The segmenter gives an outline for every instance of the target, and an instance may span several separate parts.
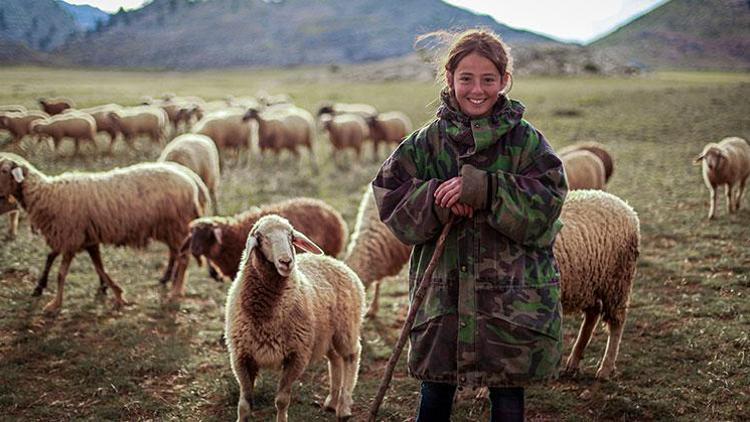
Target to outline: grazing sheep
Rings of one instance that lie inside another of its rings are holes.
[[[315,133],[315,127],[312,115],[304,109],[292,106],[270,112],[261,113],[256,109],[248,109],[242,119],[246,121],[255,120],[258,124],[258,144],[261,152],[271,150],[278,153],[285,149],[298,156],[298,146],[306,146],[310,153],[310,160],[315,170],[316,166],[313,148],[313,144]]]
[[[109,112],[117,112],[121,111],[123,107],[117,104],[110,103],[103,105],[76,110],[82,112],[87,113],[93,117],[96,123],[96,128],[97,132],[103,132],[108,134],[110,138],[110,145],[109,152],[111,155],[113,145],[119,133],[118,128]],[[70,109],[65,111],[67,113],[75,109]]]
[[[74,155],[78,155],[81,139],[90,142],[98,152],[98,147],[95,141],[95,134],[97,129],[96,122],[92,116],[87,113],[76,111],[71,111],[58,114],[42,120],[36,120],[30,123],[29,128],[30,132],[38,136],[40,140],[44,137],[48,137],[52,140],[54,149],[56,152],[63,138],[68,137],[72,138],[75,144]]]
[[[234,278],[240,265],[242,251],[251,228],[261,217],[271,214],[277,214],[289,220],[295,227],[306,232],[312,240],[322,248],[325,254],[336,257],[343,251],[348,231],[346,223],[341,214],[325,202],[310,198],[295,198],[281,202],[267,205],[229,217],[203,217],[190,223],[190,234],[183,245],[183,251],[189,246],[191,253],[200,261],[200,256],[205,256],[210,264],[216,265],[223,276]]]
[[[382,113],[366,118],[370,129],[370,137],[373,142],[373,154],[376,158],[379,153],[379,148],[381,144],[399,144],[412,130],[412,124],[410,119],[403,113],[399,111],[393,111]]]
[[[236,153],[238,163],[240,160],[242,151],[249,151],[249,146],[251,129],[250,125],[246,123],[243,117],[246,112],[242,109],[225,109],[208,114],[196,123],[192,130],[195,133],[207,136],[213,140],[219,150],[223,153],[228,150],[232,150]]]
[[[202,179],[208,189],[213,207],[214,214],[218,214],[218,205],[216,195],[220,181],[219,157],[217,147],[212,140],[206,136],[192,133],[181,135],[173,139],[165,148],[160,155],[157,161],[162,162],[168,161],[180,164],[190,169]]]
[[[17,230],[19,222],[20,214],[19,206],[17,202],[13,196],[0,196],[0,215],[8,213],[8,222],[9,224],[7,237],[11,239],[15,238],[17,235]]]
[[[325,407],[334,411],[339,419],[351,417],[352,396],[357,380],[361,350],[360,337],[364,298],[364,290],[356,274],[342,262],[322,254],[321,249],[283,218],[276,215],[267,215],[257,221],[248,237],[240,270],[229,290],[226,306],[225,331],[232,369],[240,387],[238,406],[238,421],[249,421],[255,379],[260,369],[281,369],[282,373],[275,398],[278,422],[286,422],[293,385],[309,365],[325,356],[328,360],[330,391],[324,403]],[[296,256],[295,246],[312,253]]]
[[[366,119],[373,116],[375,116],[379,113],[375,107],[368,104],[346,103],[323,103],[319,108],[317,114],[318,118],[325,114],[331,114],[335,115],[340,114],[356,114]]]
[[[114,291],[116,303],[119,307],[126,303],[122,290],[104,270],[99,249],[100,243],[121,246],[145,247],[152,238],[167,244],[170,254],[168,267],[161,280],[175,279],[171,296],[175,298],[182,294],[187,255],[179,253],[181,243],[188,233],[189,222],[203,214],[200,203],[199,178],[187,176],[188,169],[174,164],[158,163],[144,163],[97,173],[65,173],[58,176],[46,176],[24,159],[13,154],[0,154],[0,197],[13,196],[27,213],[32,227],[43,235],[52,251],[48,254],[45,268],[34,292],[35,296],[40,294],[46,286],[49,270],[57,255],[64,254],[59,271],[56,297],[45,306],[45,312],[53,313],[59,310],[62,303],[64,283],[71,261],[78,252],[85,249],[90,256],[100,280]]]
[[[739,210],[744,193],[745,187],[750,176],[750,146],[745,139],[737,137],[728,137],[717,143],[708,143],[696,158],[694,163],[702,165],[702,172],[704,181],[710,193],[710,204],[708,218],[714,219],[716,204],[718,200],[716,191],[721,185],[725,185],[728,214]]]
[[[58,97],[54,98],[42,98],[38,99],[38,102],[41,106],[43,111],[52,116],[58,114],[62,113],[65,109],[75,108],[75,103],[71,99],[63,97]]]
[[[605,183],[608,183],[614,170],[614,160],[612,155],[602,144],[591,141],[589,142],[579,142],[557,150],[558,155],[561,157],[571,152],[579,150],[586,150],[595,154],[603,163],[605,170]]]
[[[346,148],[352,148],[355,152],[358,158],[361,158],[362,147],[364,140],[369,137],[369,129],[365,119],[358,115],[354,114],[340,114],[338,115],[325,115],[321,116],[321,123],[323,128],[328,132],[331,143],[336,150],[342,150]]]
[[[30,134],[30,124],[34,121],[48,118],[50,116],[45,112],[33,110],[25,113],[15,112],[0,113],[0,128],[4,128],[10,132],[12,137],[11,144],[20,144],[24,137]]]
[[[632,208],[619,198],[606,192],[594,190],[570,191],[563,207],[561,217],[564,225],[554,244],[554,255],[560,269],[563,313],[583,312],[584,318],[572,351],[566,362],[566,372],[576,372],[599,318],[607,324],[609,334],[605,352],[596,375],[599,379],[607,379],[615,370],[615,364],[627,314],[639,251],[640,239],[640,229],[639,220]]]
[[[138,107],[126,108],[116,111],[112,111],[108,114],[112,120],[117,131],[123,134],[123,138],[134,151],[135,149],[134,142],[137,137],[143,135],[147,135],[153,143],[162,144],[166,136],[168,121],[167,115],[161,108],[152,106],[140,106]]]
[[[370,318],[376,318],[379,306],[380,279],[398,274],[409,259],[412,247],[403,243],[395,237],[389,228],[381,222],[371,187],[368,186],[360,203],[353,234],[345,255],[344,261],[360,278],[366,289],[374,283],[373,298],[366,316]]]
[[[586,150],[577,150],[568,153],[560,157],[562,161],[569,188],[570,190],[583,189],[592,189],[605,190],[606,186],[606,173],[604,165],[597,155]]]

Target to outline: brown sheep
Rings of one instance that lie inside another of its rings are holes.
[[[0,127],[6,129],[11,133],[12,137],[11,144],[20,144],[24,137],[31,134],[29,125],[34,121],[45,119],[50,117],[47,113],[40,111],[35,111],[33,110],[26,113],[16,113],[12,112],[4,113],[0,113]]]
[[[61,114],[55,115],[43,120],[36,120],[30,123],[30,132],[38,136],[40,140],[44,137],[49,137],[52,141],[56,152],[63,138],[68,137],[73,139],[75,144],[74,155],[79,155],[80,140],[84,140],[90,142],[98,151],[98,147],[95,141],[96,123],[93,117],[87,113],[76,111],[71,111]]]
[[[606,186],[605,168],[602,162],[597,155],[586,150],[577,150],[568,153],[560,157],[562,161],[568,184],[569,190],[584,189],[592,189],[605,190]]]
[[[58,97],[54,98],[42,98],[38,99],[38,102],[41,106],[43,111],[52,116],[58,114],[62,113],[65,109],[75,108],[75,103],[71,99],[63,97]]]
[[[404,113],[397,111],[390,111],[392,112],[381,113],[375,116],[369,117],[367,121],[370,128],[370,137],[373,142],[373,156],[377,158],[379,153],[380,145],[383,144],[387,145],[392,144],[396,145],[404,139],[412,130],[412,124],[410,119]]]
[[[195,133],[207,136],[212,139],[221,153],[224,154],[229,150],[235,151],[238,163],[241,159],[243,151],[249,151],[251,127],[243,118],[245,111],[242,109],[227,109],[214,112],[208,114],[198,121],[192,129],[192,133]]]
[[[56,297],[45,306],[46,313],[58,312],[62,304],[64,284],[70,264],[77,253],[85,249],[90,256],[100,280],[114,292],[117,307],[126,304],[122,290],[103,269],[99,244],[111,244],[121,246],[144,247],[153,239],[163,242],[169,247],[169,262],[162,280],[174,279],[172,298],[182,296],[187,256],[179,253],[181,244],[188,234],[189,222],[203,215],[198,183],[203,184],[197,176],[190,177],[186,168],[174,164],[158,163],[144,163],[97,173],[72,172],[50,177],[42,173],[24,159],[13,154],[0,154],[0,197],[15,197],[28,215],[31,226],[43,236],[51,249],[42,275],[33,294],[40,295],[46,286],[50,267],[59,254],[64,255],[59,271]]]
[[[79,111],[90,114],[94,119],[96,123],[96,128],[97,132],[103,132],[108,134],[110,138],[110,145],[109,152],[112,153],[113,145],[119,133],[118,128],[109,112],[114,112],[116,113],[123,108],[117,104],[106,104],[104,105],[81,109],[76,109]],[[75,109],[70,109],[65,112],[70,112]]]
[[[608,151],[604,145],[593,141],[588,142],[579,142],[557,150],[558,155],[562,157],[564,155],[571,152],[579,150],[586,150],[595,154],[603,163],[605,170],[605,183],[608,183],[614,171],[614,160],[612,154]]]
[[[331,114],[335,115],[340,114],[356,114],[366,119],[373,116],[375,116],[379,113],[375,107],[368,104],[346,103],[323,103],[319,108],[317,114],[318,118],[325,114]]]
[[[340,213],[324,202],[316,199],[308,198],[294,198],[281,202],[267,205],[229,217],[203,217],[190,223],[190,234],[183,244],[183,252],[189,247],[192,254],[199,260],[204,255],[210,264],[214,264],[225,277],[234,278],[238,270],[247,236],[255,222],[264,215],[277,214],[289,220],[294,226],[308,233],[310,238],[320,246],[327,255],[336,256],[342,252],[346,243],[347,225]]]
[[[347,114],[331,115],[330,114],[321,116],[321,123],[323,128],[328,132],[331,143],[336,150],[342,150],[346,148],[353,149],[357,157],[361,159],[362,146],[364,142],[369,136],[369,129],[365,119],[358,115],[354,114]]]
[[[148,135],[153,143],[162,144],[166,137],[166,133],[168,121],[166,114],[161,108],[152,106],[139,106],[110,112],[109,115],[117,130],[123,134],[123,138],[134,151],[135,149],[134,142],[137,137],[143,135]]]
[[[258,124],[258,144],[261,152],[271,150],[278,153],[286,149],[295,155],[299,155],[298,147],[303,146],[310,151],[310,159],[314,167],[316,166],[313,149],[313,142],[315,133],[313,116],[305,110],[293,106],[275,110],[271,112],[260,112],[255,109],[249,109],[242,118],[246,121],[255,120]]]
[[[718,200],[716,193],[717,188],[722,185],[726,186],[727,209],[729,213],[739,210],[747,181],[750,176],[750,146],[745,139],[737,137],[728,137],[717,143],[710,143],[705,146],[701,154],[695,159],[695,164],[702,164],[702,172],[704,181],[710,193],[710,205],[708,219],[714,219],[716,204]]]

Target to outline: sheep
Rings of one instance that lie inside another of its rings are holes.
[[[725,185],[728,213],[732,213],[740,208],[746,184],[750,175],[750,146],[746,140],[738,137],[728,137],[723,139],[718,143],[708,143],[694,160],[695,164],[702,164],[702,175],[710,194],[710,203],[708,215],[708,219],[713,219],[715,215],[716,204],[718,200],[716,191],[719,186]]]
[[[205,256],[210,265],[215,265],[223,276],[234,278],[240,264],[242,251],[249,232],[258,219],[268,214],[277,214],[289,220],[295,227],[306,232],[312,240],[322,248],[325,254],[336,257],[344,250],[348,231],[346,223],[340,213],[323,201],[310,198],[294,198],[285,201],[266,205],[229,217],[203,217],[190,223],[190,234],[183,244],[183,252],[189,247],[193,256],[200,261],[200,257]],[[218,275],[212,272],[212,276],[218,279]]]
[[[310,159],[314,170],[317,169],[314,155],[313,144],[315,133],[314,119],[310,113],[303,109],[293,106],[282,109],[276,109],[272,112],[261,113],[256,109],[249,108],[243,117],[243,121],[255,120],[258,124],[258,143],[261,153],[269,149],[277,153],[284,149],[288,150],[295,155],[299,155],[298,146],[306,146],[310,153]]]
[[[207,136],[213,140],[220,151],[232,150],[236,152],[238,162],[241,157],[241,152],[249,150],[251,127],[243,118],[245,113],[244,109],[225,109],[208,114],[198,121],[192,129],[192,133],[195,133]]]
[[[345,103],[324,103],[320,105],[317,114],[318,118],[325,114],[357,114],[366,119],[367,118],[377,115],[378,111],[375,107],[368,104],[359,104],[353,103],[349,104]]]
[[[328,131],[330,140],[335,149],[342,150],[345,148],[352,148],[355,152],[358,158],[361,158],[362,147],[364,140],[369,137],[369,129],[365,119],[356,114],[341,114],[337,115],[325,115],[321,117],[321,123],[324,129]]]
[[[28,112],[28,110],[25,106],[19,105],[0,105],[0,112],[7,112],[24,113]]]
[[[41,106],[43,111],[50,115],[54,115],[62,113],[65,110],[71,108],[75,108],[75,103],[71,99],[63,97],[57,97],[53,98],[39,98],[38,102]]]
[[[10,112],[4,113],[0,113],[0,126],[10,132],[12,137],[11,143],[20,144],[24,137],[31,133],[29,125],[34,121],[44,119],[50,117],[47,113],[40,111],[35,111],[33,110],[26,113]]]
[[[309,364],[325,356],[328,360],[330,391],[324,403],[325,408],[334,411],[339,419],[351,417],[352,396],[357,380],[361,350],[360,337],[364,300],[364,289],[357,275],[342,262],[322,254],[321,249],[282,217],[268,214],[257,221],[248,237],[240,269],[229,290],[225,310],[225,332],[232,370],[240,386],[238,405],[238,421],[249,421],[255,377],[260,369],[281,369],[282,373],[275,398],[278,422],[286,422],[291,395],[291,388]],[[311,253],[296,256],[294,246]]]
[[[569,188],[570,190],[583,189],[595,189],[604,190],[606,186],[605,181],[606,177],[606,173],[604,165],[597,155],[586,150],[577,150],[568,153],[560,157],[562,161]]]
[[[81,112],[87,113],[94,118],[97,132],[103,132],[108,134],[110,138],[110,144],[109,153],[111,154],[114,143],[119,133],[118,128],[109,112],[114,112],[116,113],[122,110],[122,106],[111,103],[93,107],[81,109],[68,109],[63,113],[68,113],[73,110],[77,110]]]
[[[218,213],[218,207],[216,195],[220,181],[219,157],[217,147],[212,140],[204,135],[194,134],[182,134],[174,139],[164,148],[156,162],[163,162],[168,161],[180,164],[190,169],[200,177],[207,187],[213,207],[214,213]]]
[[[186,127],[189,126],[193,117],[199,114],[199,111],[205,103],[203,99],[198,97],[186,97],[166,96],[161,100],[154,100],[149,98],[147,101],[144,101],[144,105],[150,105],[162,108],[165,112],[169,122],[176,132],[179,128],[180,123],[184,123]]]
[[[39,296],[46,286],[49,270],[56,257],[61,253],[64,257],[59,269],[57,294],[44,308],[45,314],[58,312],[62,304],[64,282],[72,259],[80,250],[86,250],[90,256],[101,282],[114,291],[116,307],[127,304],[122,290],[104,270],[99,249],[100,243],[121,246],[145,247],[151,238],[166,243],[169,249],[169,263],[161,282],[173,278],[172,299],[182,295],[187,256],[179,253],[181,243],[188,233],[189,222],[204,214],[200,203],[199,178],[188,176],[189,170],[176,164],[156,163],[143,163],[99,173],[67,173],[51,177],[44,174],[24,159],[14,154],[2,153],[0,157],[0,197],[13,196],[27,213],[32,227],[44,236],[46,242],[51,249],[44,269],[33,294]]]
[[[612,154],[608,151],[604,145],[593,141],[588,142],[579,142],[557,150],[558,155],[561,157],[571,152],[579,150],[586,150],[595,154],[603,163],[605,170],[605,183],[608,183],[614,171],[614,160]]]
[[[403,140],[412,130],[412,124],[410,119],[403,113],[399,111],[393,111],[382,113],[366,118],[370,129],[370,137],[373,142],[373,156],[377,158],[379,151],[380,144],[397,144]]]
[[[374,283],[373,297],[365,317],[376,318],[379,308],[380,279],[398,274],[409,259],[412,247],[403,243],[395,237],[388,227],[380,220],[378,210],[373,196],[372,189],[368,186],[360,202],[354,230],[347,248],[344,261],[360,278],[366,289]]]
[[[75,144],[74,155],[78,155],[79,151],[79,144],[82,139],[91,142],[98,152],[98,147],[95,141],[96,126],[96,122],[91,115],[78,111],[73,111],[55,115],[43,120],[36,120],[30,123],[29,128],[31,133],[36,135],[41,139],[42,135],[50,137],[54,145],[54,149],[57,150],[62,139],[66,137],[73,138]]]
[[[138,107],[126,108],[116,111],[112,111],[108,113],[117,131],[123,134],[123,138],[134,151],[135,149],[134,143],[137,136],[142,135],[148,135],[152,142],[160,144],[165,140],[168,121],[167,115],[161,108],[152,106],[140,106]]]
[[[7,238],[12,239],[17,236],[17,230],[19,222],[20,214],[19,206],[17,202],[13,196],[4,197],[0,196],[0,215],[8,213],[8,221],[9,225],[8,229]]]

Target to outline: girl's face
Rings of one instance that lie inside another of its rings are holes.
[[[492,61],[477,53],[471,53],[460,61],[453,72],[446,72],[447,83],[452,89],[461,111],[471,118],[485,117],[489,115],[500,93],[505,87],[509,80],[509,74],[502,75]]]

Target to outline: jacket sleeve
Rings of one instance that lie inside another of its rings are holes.
[[[418,131],[406,139],[383,164],[372,183],[374,196],[378,209],[381,221],[386,224],[398,239],[407,244],[414,245],[424,243],[438,235],[442,227],[449,217],[450,209],[437,207],[434,202],[434,192],[443,180],[435,178],[424,180],[419,177],[418,168],[424,165],[419,161],[425,159],[426,154],[420,150],[416,140]]]
[[[527,127],[525,135],[525,144],[530,149],[529,158],[522,166],[517,174],[500,171],[488,173],[488,206],[490,213],[488,220],[489,225],[505,236],[519,243],[533,247],[550,247],[563,224],[558,220],[568,188],[561,160],[554,152],[542,134],[532,127]]]

